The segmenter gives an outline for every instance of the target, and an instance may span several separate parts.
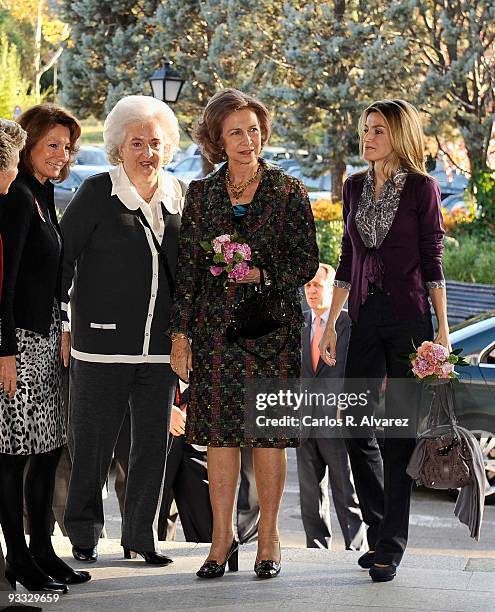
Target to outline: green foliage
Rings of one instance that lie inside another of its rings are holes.
[[[29,67],[32,62],[33,44],[32,37],[29,36],[30,30],[29,25],[17,19],[6,9],[0,9],[0,32],[6,34],[9,42],[15,45],[19,54],[22,70],[29,71]]]
[[[80,140],[81,144],[96,144],[103,145],[103,122],[90,117],[90,118],[81,121],[82,131],[81,138]]]
[[[81,118],[92,116],[102,119],[122,96],[132,94],[151,94],[148,79],[161,60],[163,49],[149,46],[156,23],[156,11],[161,2],[157,0],[114,0],[110,3],[97,0],[64,0],[65,12],[64,20],[72,26],[70,42],[62,57],[62,102]],[[155,66],[150,72],[149,65]]]
[[[26,93],[30,84],[22,78],[21,74],[20,61],[16,46],[9,43],[6,34],[2,33],[0,36],[0,116],[6,118],[12,118],[15,106],[18,105],[24,110],[34,103],[33,98]]]
[[[443,264],[445,276],[448,280],[453,280],[477,283],[495,284],[495,250],[493,249],[494,239],[481,239],[475,236],[464,235],[459,240],[457,245],[455,241],[450,241],[446,243],[444,253]]]
[[[492,171],[476,167],[472,175],[470,182],[470,189],[474,196],[481,213],[481,219],[487,226],[495,227],[495,170]]]
[[[317,234],[317,241],[319,249],[319,257],[320,261],[332,265],[335,269],[338,264],[340,255],[342,234],[343,232],[343,222],[339,220],[331,221],[316,220],[315,222]]]
[[[66,22],[72,25],[71,41],[63,59],[63,101],[81,117],[103,117],[121,96],[136,93],[149,93],[148,78],[167,56],[187,81],[175,109],[187,134],[210,96],[222,87],[238,87],[268,103],[277,133],[289,147],[311,149],[306,171],[331,170],[333,195],[339,197],[346,163],[355,163],[358,153],[357,118],[368,103],[377,98],[402,97],[420,106],[430,135],[437,139],[459,137],[464,141],[472,167],[487,169],[487,155],[493,123],[493,65],[495,30],[495,0],[478,0],[474,2],[447,2],[443,0],[344,0],[256,0],[112,0],[65,0]]]
[[[396,92],[398,87],[407,93],[407,98],[418,105],[429,119],[428,132],[438,140],[454,126],[464,142],[473,173],[477,167],[486,169],[490,139],[495,119],[493,108],[494,93],[493,68],[495,30],[495,0],[487,0],[447,2],[443,0],[392,0],[388,5],[386,12],[388,26],[387,38],[394,34],[396,42],[401,41],[409,53],[403,65],[402,77],[391,91]],[[397,61],[397,53],[388,54],[395,48],[384,44],[378,70]]]

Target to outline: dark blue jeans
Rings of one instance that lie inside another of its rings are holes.
[[[387,295],[382,293],[370,295],[360,309],[358,321],[352,323],[346,366],[346,379],[380,379],[386,374],[388,380],[385,404],[385,418],[409,418],[410,424],[403,437],[386,436],[381,452],[372,428],[363,428],[358,435],[349,431],[345,437],[358,496],[364,520],[368,527],[368,542],[371,550],[375,550],[375,562],[381,564],[400,564],[407,543],[412,481],[406,473],[406,468],[415,445],[417,420],[421,391],[421,386],[414,380],[404,383],[410,368],[406,356],[424,341],[433,339],[433,328],[429,312],[413,320],[396,320]],[[348,380],[347,385],[352,385],[352,380]]]

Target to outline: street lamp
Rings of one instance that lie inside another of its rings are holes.
[[[178,100],[184,81],[177,72],[171,66],[171,62],[164,60],[163,67],[159,69],[151,76],[150,80],[153,96],[158,99],[167,103],[174,103]]]

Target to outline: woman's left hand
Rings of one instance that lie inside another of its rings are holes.
[[[260,281],[260,271],[258,267],[254,267],[250,269],[248,273],[243,279],[238,281],[233,281],[239,283],[254,283],[258,284]]]
[[[434,342],[443,346],[449,351],[449,354],[452,350],[451,344],[450,342],[449,333],[448,329],[439,329],[439,330],[434,340]]]
[[[61,356],[64,367],[68,367],[70,362],[71,342],[71,337],[70,332],[62,332],[61,343]]]

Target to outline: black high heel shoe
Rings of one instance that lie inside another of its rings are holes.
[[[226,565],[228,564],[229,571],[235,572],[238,571],[238,556],[239,542],[234,539],[229,551],[223,563],[219,564],[216,560],[207,560],[201,567],[196,574],[199,578],[213,578],[222,577],[224,574]]]
[[[72,546],[72,552],[74,559],[85,562],[92,563],[96,562],[98,558],[98,552],[96,546],[89,548],[83,548],[76,546]]]
[[[86,582],[91,580],[91,574],[86,571],[78,571],[74,570],[59,558],[55,556],[50,559],[44,559],[31,552],[32,557],[41,569],[55,580],[65,584],[77,584]]]
[[[393,564],[383,567],[379,567],[375,565],[371,566],[369,570],[369,574],[373,582],[385,582],[393,580],[396,575],[397,566]]]
[[[280,542],[279,545],[279,562],[272,560],[261,560],[255,563],[254,567],[254,571],[259,579],[266,579],[273,578],[279,575],[281,568],[281,559]]]
[[[6,561],[5,576],[14,591],[16,588],[16,583],[20,584],[29,591],[37,591],[57,593],[62,594],[66,594],[69,590],[67,585],[54,580],[42,570],[37,567],[29,569],[13,565]]]
[[[368,569],[372,567],[374,563],[375,555],[375,551],[369,551],[365,553],[358,559],[358,564],[361,568],[366,569]]]
[[[131,549],[124,547],[124,559],[131,559],[136,558],[137,555],[141,556],[145,562],[152,565],[163,566],[173,563],[173,560],[166,556],[158,553],[154,551],[147,552],[131,550]]]

